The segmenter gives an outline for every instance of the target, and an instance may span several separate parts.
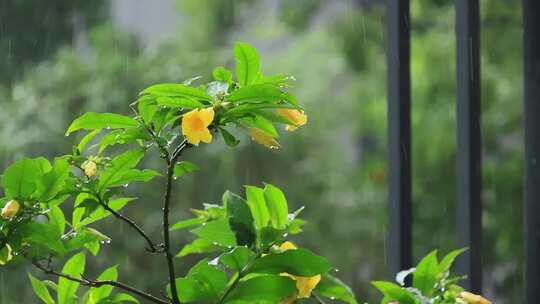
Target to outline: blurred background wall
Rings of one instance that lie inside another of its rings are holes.
[[[232,65],[231,45],[238,40],[252,43],[262,52],[264,73],[285,72],[297,77],[295,92],[305,106],[310,118],[309,124],[292,137],[283,136],[281,151],[268,151],[244,138],[239,148],[233,151],[220,142],[185,155],[200,166],[202,170],[179,185],[172,218],[178,220],[187,217],[187,210],[204,202],[218,202],[225,188],[241,193],[242,185],[269,182],[282,187],[293,205],[307,207],[303,215],[310,223],[296,241],[329,257],[338,270],[337,276],[354,286],[359,301],[375,303],[379,297],[369,284],[369,280],[392,277],[387,271],[385,250],[387,189],[386,178],[386,109],[385,16],[384,1],[368,0],[50,0],[1,0],[0,5],[0,170],[19,157],[45,155],[51,158],[69,151],[78,138],[62,136],[71,119],[86,111],[112,111],[128,113],[128,105],[142,88],[156,82],[178,82],[199,75],[208,79],[214,65]],[[521,204],[522,200],[521,57],[521,12],[518,0],[484,0],[482,4],[482,118],[484,172],[484,286],[486,295],[498,303],[521,303],[522,275]],[[455,48],[453,0],[411,0],[412,32],[414,252],[416,260],[433,248],[446,252],[455,246]],[[130,238],[122,224],[111,218],[97,227],[114,239],[91,263],[90,275],[114,263],[120,263],[122,279],[149,290],[159,290],[165,283],[163,259],[148,257],[141,242]],[[131,191],[142,199],[125,210],[155,236],[159,237],[160,199],[155,187],[161,186],[158,182],[147,187],[132,185]],[[16,266],[0,269],[0,304],[37,303],[25,273],[31,268]],[[191,240],[188,234],[174,234],[176,250]],[[146,159],[146,165],[158,167],[157,159]],[[180,263],[190,263],[195,259],[189,258]]]

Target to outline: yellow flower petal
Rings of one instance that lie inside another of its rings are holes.
[[[253,140],[260,144],[264,145],[269,148],[273,149],[277,149],[281,146],[279,144],[273,137],[261,130],[256,128],[249,128],[249,133]]]
[[[468,292],[464,291],[466,292],[461,292],[459,295],[459,297],[469,304],[491,304],[491,301],[490,301],[479,295],[478,295]]]
[[[212,123],[215,114],[213,108],[206,108],[204,109],[196,109],[184,114],[182,121],[182,132],[185,137],[190,144],[197,145],[201,142],[210,143],[212,139],[212,135],[207,127]]]
[[[278,109],[277,112],[281,115],[289,120],[294,125],[288,125],[286,126],[286,130],[291,132],[297,129],[297,128],[306,124],[308,120],[308,118],[304,111],[300,110],[292,109]]]
[[[280,249],[285,250],[297,249],[297,248],[294,243],[290,242],[291,241],[287,241],[285,242],[280,245]]]
[[[298,298],[309,298],[311,295],[312,290],[317,286],[321,279],[321,275],[318,275],[310,277],[305,277],[297,276],[296,279],[296,285],[298,292]]]
[[[1,211],[1,217],[5,219],[10,219],[14,217],[18,212],[20,208],[20,204],[19,202],[15,200],[11,200],[5,205]]]

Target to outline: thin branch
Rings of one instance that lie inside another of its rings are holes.
[[[142,228],[137,225],[134,221],[127,217],[119,213],[110,207],[98,194],[89,192],[91,194],[97,198],[99,203],[104,209],[108,211],[112,214],[119,219],[124,221],[125,222],[134,229],[145,239],[148,244],[147,252],[148,251],[153,253],[157,252],[160,252],[157,247],[153,242],[151,238],[146,234]]]
[[[170,201],[172,193],[172,188],[174,169],[175,164],[183,150],[192,146],[185,139],[173,152],[170,158],[167,159],[167,183],[163,206],[163,228],[164,242],[163,249],[166,255],[169,275],[169,280],[171,288],[172,299],[174,304],[179,304],[180,302],[176,287],[176,283],[174,261],[174,257],[171,252],[170,247],[169,221]]]
[[[111,280],[92,280],[84,277],[80,278],[74,277],[70,275],[55,271],[54,269],[45,267],[36,261],[32,261],[32,264],[36,267],[41,270],[46,274],[53,275],[59,277],[64,278],[71,281],[77,282],[84,286],[87,286],[91,288],[98,288],[102,286],[107,285],[119,288],[146,299],[154,303],[169,304],[170,302],[166,300],[156,297],[151,294],[117,281]]]

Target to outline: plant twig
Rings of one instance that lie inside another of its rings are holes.
[[[83,277],[79,278],[60,272],[54,270],[54,269],[46,267],[42,265],[36,261],[32,261],[32,264],[36,267],[41,270],[46,274],[52,275],[70,280],[92,288],[98,288],[102,286],[107,285],[119,288],[141,297],[155,303],[165,304],[169,304],[170,302],[152,295],[152,294],[145,292],[133,287],[123,283],[117,281],[111,280],[94,280]]]
[[[175,163],[185,149],[192,146],[185,139],[173,152],[170,157],[166,159],[167,163],[167,182],[165,195],[163,201],[163,234],[164,238],[163,251],[165,252],[168,268],[172,299],[174,304],[179,304],[180,302],[176,287],[176,283],[174,261],[174,257],[171,252],[170,247],[169,220],[170,202],[172,191],[173,176]]]
[[[147,251],[154,253],[159,251],[157,247],[149,236],[145,233],[143,229],[139,226],[131,219],[121,214],[110,207],[98,194],[91,192],[87,192],[95,197],[103,208],[108,211],[112,214],[117,218],[125,222],[139,233],[146,241],[148,245]]]

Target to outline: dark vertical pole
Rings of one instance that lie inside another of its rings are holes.
[[[388,120],[389,180],[389,235],[387,251],[388,253],[390,270],[394,274],[401,270],[410,268],[412,263],[412,214],[411,191],[411,142],[410,119],[410,101],[411,97],[410,80],[410,35],[409,0],[388,0],[387,14],[388,50],[387,58],[388,80]]]
[[[539,302],[540,298],[540,0],[523,0],[524,40],[524,110],[525,132],[525,152],[524,211],[525,233],[524,237],[525,249],[525,285],[526,303],[531,304]]]
[[[481,166],[480,95],[480,78],[479,35],[480,31],[479,16],[479,0],[456,0],[456,33],[457,79],[457,197],[457,220],[458,246],[470,248],[457,262],[459,272],[468,275],[468,279],[464,283],[464,287],[473,292],[480,293],[482,283],[481,250],[482,209],[481,198],[482,182]]]

